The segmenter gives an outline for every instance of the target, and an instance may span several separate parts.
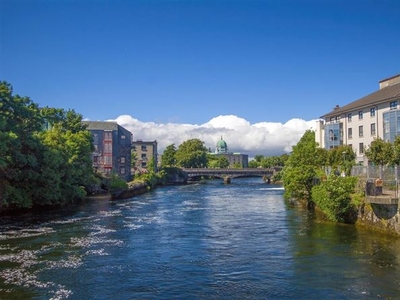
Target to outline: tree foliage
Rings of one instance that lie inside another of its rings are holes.
[[[186,168],[199,168],[207,166],[207,155],[208,149],[204,146],[204,142],[198,139],[191,139],[182,143],[178,148],[175,155],[178,166]]]
[[[326,216],[329,220],[339,222],[344,222],[353,208],[351,195],[354,191],[357,180],[357,177],[343,177],[332,174],[324,181],[312,188],[312,196],[313,200]]]
[[[346,175],[350,175],[352,166],[355,164],[356,153],[353,150],[351,146],[347,145],[343,145],[338,147],[331,149],[328,151],[324,150],[326,151],[327,163],[326,165],[332,167],[333,170],[339,170],[345,172]]]
[[[46,108],[39,109],[38,105],[28,98],[14,95],[11,85],[5,82],[0,82],[0,149],[2,153],[0,160],[0,206],[25,207],[30,207],[34,205],[57,204],[64,203],[84,196],[84,186],[94,181],[90,156],[92,152],[92,140],[90,134],[81,123],[82,117],[73,111],[65,111],[60,109]],[[52,124],[49,130],[43,129],[47,121]]]
[[[294,146],[291,154],[287,161],[283,170],[283,178],[285,190],[285,198],[301,200],[306,200],[310,206],[312,203],[312,197],[311,193],[313,187],[316,183],[317,174],[321,173],[321,162],[324,161],[315,141],[315,133],[311,130],[307,130],[301,138],[299,142]]]
[[[207,154],[207,167],[212,168],[227,168],[229,165],[230,164],[228,160],[225,156],[221,155],[219,155]]]
[[[253,160],[252,159],[249,163],[249,167],[252,168],[256,168],[261,167],[265,168],[278,167],[283,167],[289,156],[288,154],[282,154],[284,155],[276,156],[270,156],[256,155]]]
[[[386,165],[391,164],[394,160],[394,150],[391,143],[388,141],[384,141],[382,138],[378,137],[372,141],[369,147],[365,150],[365,154],[369,160],[373,163],[377,165]]]
[[[174,143],[170,145],[168,145],[164,151],[161,157],[161,165],[162,167],[175,166],[176,164],[176,156],[175,158],[176,152],[177,151]]]

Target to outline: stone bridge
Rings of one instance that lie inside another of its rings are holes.
[[[236,169],[226,168],[222,169],[200,168],[183,168],[182,170],[187,174],[189,178],[193,178],[205,176],[212,177],[220,178],[224,179],[224,183],[230,183],[232,178],[243,177],[261,177],[269,183],[271,178],[276,172],[275,168],[250,168]]]

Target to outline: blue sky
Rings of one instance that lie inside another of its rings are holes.
[[[267,122],[284,124],[293,119],[312,120],[328,112],[337,104],[344,105],[378,89],[378,80],[400,73],[400,2],[396,1],[79,1],[35,1],[3,0],[1,6],[1,52],[0,79],[9,82],[17,94],[27,96],[40,105],[74,110],[90,120],[108,120],[127,115],[145,124],[185,124],[200,125],[220,116],[234,116],[254,124]]]

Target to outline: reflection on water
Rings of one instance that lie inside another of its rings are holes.
[[[368,231],[349,225],[340,225],[316,219],[314,215],[299,207],[293,207],[282,199],[283,190],[281,186],[267,185],[257,178],[249,179],[234,179],[229,186],[217,180],[203,184],[160,188],[145,195],[122,201],[91,201],[68,211],[44,212],[40,215],[3,218],[0,233],[0,299],[117,299],[149,299],[318,299],[395,299],[400,293],[400,239]]]

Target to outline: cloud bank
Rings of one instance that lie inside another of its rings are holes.
[[[183,142],[187,140],[196,138],[202,140],[207,148],[214,152],[216,144],[222,137],[226,142],[230,152],[238,152],[244,154],[248,154],[251,159],[256,155],[271,156],[292,152],[292,146],[296,144],[307,129],[315,129],[317,120],[306,121],[301,119],[292,119],[285,123],[267,122],[262,122],[253,124],[242,118],[232,115],[221,115],[212,119],[206,123],[200,125],[168,123],[164,124],[159,124],[152,122],[142,122],[129,115],[121,115],[116,119],[107,121],[114,121],[133,133],[133,140],[143,140],[150,141],[157,140],[158,144],[158,153],[162,154],[165,148],[169,145],[173,144],[177,147]]]

